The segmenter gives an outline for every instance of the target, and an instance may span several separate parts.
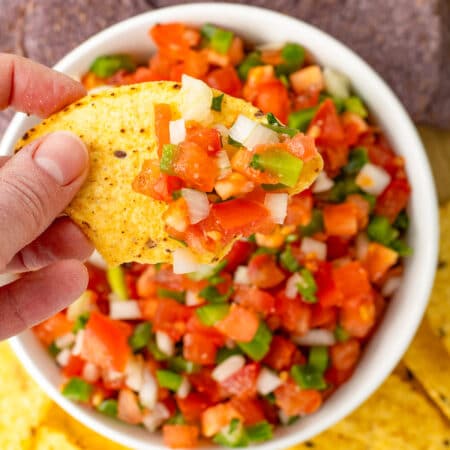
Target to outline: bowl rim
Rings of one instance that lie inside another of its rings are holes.
[[[187,3],[148,11],[120,22],[92,36],[66,55],[53,68],[64,72],[69,66],[100,45],[109,37],[124,28],[148,22],[148,26],[159,21],[169,21],[172,14],[179,17],[185,12],[197,11],[201,20],[203,10],[207,9],[209,15],[246,15],[250,17],[265,16],[267,20],[282,22],[291,26],[296,26],[330,45],[369,79],[381,97],[385,98],[389,108],[399,115],[403,128],[403,132],[415,152],[415,159],[422,169],[420,176],[422,193],[427,201],[424,207],[427,225],[427,229],[430,233],[427,247],[422,249],[423,267],[420,282],[415,290],[420,301],[412,307],[407,328],[404,327],[396,342],[388,355],[378,355],[378,362],[382,365],[364,381],[364,385],[358,386],[354,383],[357,370],[353,376],[327,403],[340,392],[347,402],[334,401],[333,411],[316,422],[310,421],[306,426],[307,430],[298,427],[285,435],[253,447],[263,450],[286,447],[298,443],[299,439],[305,440],[319,433],[347,415],[375,391],[389,374],[405,351],[417,328],[424,312],[433,281],[438,251],[438,219],[436,194],[430,167],[422,144],[415,128],[405,110],[393,92],[374,70],[354,52],[334,38],[317,28],[298,19],[264,8],[240,4],[220,3]],[[134,448],[166,448],[157,444],[144,444],[142,440],[124,432],[119,425],[112,426],[99,419],[90,417],[84,408],[66,399],[34,360],[26,344],[26,336],[29,332],[10,339],[11,345],[19,359],[31,375],[51,398],[72,416],[88,427],[121,444]],[[0,154],[4,154],[11,149],[15,141],[15,136],[21,125],[26,122],[27,115],[17,113],[4,135],[0,148]],[[308,47],[308,42],[304,38],[304,44]]]

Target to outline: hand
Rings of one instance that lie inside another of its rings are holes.
[[[66,217],[58,217],[74,196],[83,183],[88,171],[88,155],[85,145],[77,136],[67,132],[56,132],[34,141],[13,157],[0,157],[0,272],[11,272],[24,274],[17,281],[0,288],[0,339],[4,339],[34,325],[67,306],[85,290],[88,280],[87,270],[81,262],[89,256],[94,248],[79,229]],[[86,94],[82,85],[68,77],[20,57],[0,53],[0,110],[10,106],[24,112],[46,117]]]

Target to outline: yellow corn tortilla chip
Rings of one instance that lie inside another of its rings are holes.
[[[174,117],[180,117],[179,106],[182,102],[181,85],[173,82],[153,82],[120,87],[85,97],[44,121],[27,132],[17,146],[16,151],[32,140],[56,130],[69,130],[80,136],[89,148],[91,165],[87,181],[65,212],[82,228],[110,266],[133,261],[146,263],[173,262],[171,253],[182,245],[168,236],[164,229],[163,214],[168,205],[132,191],[132,182],[141,169],[145,159],[157,158],[157,141],[154,130],[154,104],[161,103],[170,104]],[[214,123],[222,123],[229,128],[240,113],[259,122],[265,120],[257,109],[245,101],[224,95],[221,112],[212,111]],[[322,168],[322,159],[318,156],[305,163],[298,185],[292,191],[299,192],[307,188],[314,180]],[[226,254],[228,249],[223,249],[219,255],[208,253],[200,255],[200,262],[207,263],[214,261]],[[121,158],[114,156],[117,150],[125,151],[126,157]]]
[[[430,397],[439,407],[444,414],[450,419],[450,358],[444,347],[440,341],[432,332],[426,319],[421,325],[410,347],[404,357],[405,363],[422,385]]]
[[[38,429],[36,434],[33,440],[32,450],[82,450],[82,447],[72,443],[70,439],[64,432],[50,428],[50,427],[43,426]]]
[[[50,400],[37,385],[27,374],[15,357],[8,344],[4,341],[0,346],[0,449],[4,450],[29,449],[32,441],[32,430],[37,427],[41,419],[47,412],[51,404]]]
[[[439,264],[436,274],[435,281],[430,301],[426,314],[433,332],[436,336],[440,337],[450,355],[450,203],[440,208],[440,234],[441,232]]]

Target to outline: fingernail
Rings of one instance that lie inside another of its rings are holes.
[[[55,180],[59,185],[64,186],[72,182],[85,171],[88,163],[88,153],[85,145],[79,137],[69,132],[63,131],[58,131],[47,136],[39,146],[33,156],[35,162],[38,166]]]

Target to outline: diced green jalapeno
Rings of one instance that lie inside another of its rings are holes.
[[[406,244],[404,240],[400,239],[397,239],[392,242],[391,241],[390,247],[394,250],[402,257],[407,257],[412,255],[413,253],[413,249]]]
[[[223,429],[213,437],[213,441],[218,444],[224,446],[233,448],[240,447],[244,447],[248,445],[248,440],[245,429],[242,423],[239,419],[232,419],[228,427],[226,427]]]
[[[292,252],[291,246],[287,245],[285,249],[280,255],[279,259],[282,266],[283,267],[287,270],[291,272],[295,272],[299,270],[300,269],[300,265],[296,259],[295,258]]]
[[[116,294],[119,299],[124,300],[128,299],[128,290],[126,285],[124,272],[121,266],[116,267],[108,268],[106,273],[108,282],[114,294]]]
[[[129,339],[129,344],[131,348],[134,352],[141,350],[147,346],[150,340],[152,327],[150,322],[144,322],[137,325],[134,329],[133,333]]]
[[[231,287],[225,294],[221,294],[215,286],[209,285],[208,285],[199,292],[199,296],[205,299],[210,303],[223,303],[227,301],[231,296],[233,292],[233,288]]]
[[[240,355],[243,353],[242,352],[239,347],[230,348],[224,347],[223,347],[218,350],[216,357],[216,364],[219,364],[230,357],[231,356],[236,355]]]
[[[222,109],[222,103],[224,96],[224,94],[221,94],[212,98],[211,108],[212,110],[220,112]]]
[[[75,377],[70,379],[63,389],[62,392],[63,395],[73,401],[86,402],[88,401],[91,395],[93,389],[91,385],[85,381],[80,378]]]
[[[97,406],[97,410],[103,414],[104,414],[111,417],[117,417],[118,409],[118,404],[117,400],[113,399],[108,399],[103,401]]]
[[[180,303],[184,303],[185,301],[186,292],[184,291],[177,291],[171,290],[164,288],[157,288],[157,296],[161,298],[168,298],[173,299]]]
[[[166,388],[172,391],[177,391],[183,381],[183,377],[179,374],[175,372],[168,370],[157,370],[156,375],[158,383],[161,387]]]
[[[120,70],[124,70],[128,72],[132,72],[136,69],[136,65],[133,61],[129,55],[106,55],[97,57],[92,64],[89,70],[97,76],[101,78],[107,78],[113,75]]]
[[[76,333],[82,329],[84,329],[89,319],[91,313],[87,312],[79,315],[75,320],[73,328],[73,332]]]
[[[210,304],[202,306],[196,309],[196,314],[199,319],[204,325],[208,326],[212,326],[225,317],[226,317],[229,311],[229,304],[223,304],[217,303],[219,304]]]
[[[317,369],[320,373],[324,373],[328,366],[329,357],[328,355],[328,351],[327,347],[323,346],[315,346],[310,348],[308,363],[311,366]]]
[[[289,114],[288,119],[288,127],[290,128],[299,130],[305,132],[314,116],[318,108],[316,107],[312,107],[293,112]]]
[[[350,112],[356,114],[364,119],[368,116],[368,112],[360,98],[355,96],[350,96],[344,100],[345,109]]]
[[[170,370],[180,373],[187,373],[189,374],[194,373],[200,370],[200,366],[197,364],[187,360],[180,356],[176,356],[168,359],[168,366]]]
[[[171,175],[175,175],[173,167],[176,157],[178,149],[177,145],[171,144],[166,144],[163,146],[162,153],[160,163],[160,170],[164,173]]]
[[[350,336],[348,332],[339,324],[338,324],[335,329],[334,331],[334,335],[337,341],[340,342],[344,342],[348,340]]]
[[[368,226],[367,231],[368,237],[372,240],[380,243],[387,246],[396,239],[399,235],[399,231],[392,227],[387,218],[383,216],[374,216]]]
[[[311,303],[317,303],[316,291],[317,293],[317,286],[314,278],[311,272],[307,268],[302,268],[299,273],[300,273],[301,281],[297,285],[297,290],[301,295],[304,302]]]
[[[260,66],[264,64],[261,59],[261,55],[260,52],[252,52],[246,57],[238,67],[238,73],[239,77],[243,80],[246,80],[249,72],[251,68],[258,66]]]
[[[272,425],[265,421],[263,421],[247,427],[246,428],[246,433],[249,441],[254,442],[263,442],[272,439],[273,433]]]
[[[356,175],[362,168],[369,161],[367,151],[364,147],[359,147],[354,149],[350,152],[349,159],[348,163],[343,167],[343,171],[348,175]]]
[[[300,232],[303,237],[307,236],[311,236],[319,232],[323,231],[323,214],[321,210],[317,209],[313,209],[312,214],[311,220],[308,224],[304,226],[300,226]]]
[[[303,389],[316,389],[320,390],[325,389],[327,385],[323,377],[322,373],[315,368],[309,365],[299,365],[297,364],[292,366],[290,373],[295,382]]]
[[[294,71],[300,68],[303,64],[305,56],[305,51],[303,47],[295,43],[288,43],[283,46],[281,51],[281,55],[283,59],[291,68]]]
[[[269,350],[272,338],[272,334],[270,330],[264,321],[260,321],[258,329],[255,335],[251,341],[246,343],[240,342],[238,344],[242,351],[255,361],[259,361],[266,355]]]

